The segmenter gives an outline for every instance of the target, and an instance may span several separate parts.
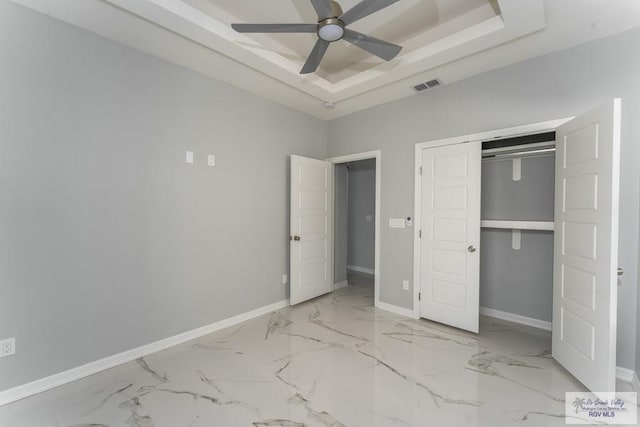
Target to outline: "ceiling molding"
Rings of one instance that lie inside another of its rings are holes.
[[[103,0],[120,8],[226,56],[236,61],[323,101],[337,103],[376,89],[389,83],[432,68],[497,45],[503,44],[545,28],[543,0],[530,0],[524,3],[520,0],[499,0],[500,10],[506,9],[507,13],[484,21],[404,55],[402,53],[395,59],[336,83],[332,83],[316,74],[301,76],[299,72],[301,64],[271,51],[251,46],[251,37],[231,30],[230,22],[222,22],[181,0]]]

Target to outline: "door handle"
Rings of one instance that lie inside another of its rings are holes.
[[[468,252],[472,253],[477,251],[476,247],[474,245],[470,245],[468,248]]]
[[[617,274],[618,276],[622,276],[624,274],[624,270],[622,268],[618,268],[617,270]]]
[[[295,235],[297,236],[293,236],[292,235],[291,240],[297,241],[300,241],[301,240],[300,236]]]

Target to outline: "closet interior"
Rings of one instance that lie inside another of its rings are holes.
[[[519,319],[526,323],[547,329],[551,327],[553,299],[555,151],[555,131],[546,133],[482,141],[481,215],[480,287],[480,305],[484,313],[496,317]]]

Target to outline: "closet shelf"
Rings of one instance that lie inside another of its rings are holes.
[[[481,228],[495,228],[500,229],[523,230],[554,231],[554,221],[520,221],[498,220],[481,220]]]

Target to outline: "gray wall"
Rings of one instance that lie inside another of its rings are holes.
[[[18,354],[0,361],[0,391],[39,378],[285,299],[288,291],[281,278],[288,269],[288,155],[292,153],[318,158],[326,158],[326,123],[2,0],[0,11],[0,337],[16,337]],[[196,152],[196,165],[184,164],[185,149]],[[217,167],[208,168],[203,157],[209,153],[217,155]]]
[[[614,97],[623,97],[623,113],[622,146],[619,262],[626,272],[619,287],[618,338],[618,365],[630,368],[635,366],[638,245],[638,213],[640,144],[640,55],[634,54],[640,42],[640,30],[634,30],[619,35],[541,57],[483,74],[463,81],[331,121],[329,128],[329,156],[336,156],[378,149],[382,150],[382,224],[390,217],[411,217],[414,210],[414,149],[416,143],[449,137],[579,115]],[[390,229],[384,226],[381,232],[381,301],[407,308],[412,308],[412,291],[402,291],[402,280],[413,277],[413,229]]]
[[[375,173],[376,163],[375,159],[370,159],[349,163],[349,177],[348,181],[349,189],[348,202],[349,206],[348,223],[348,254],[347,265],[373,270],[375,265]],[[372,219],[367,221],[368,214]]]
[[[490,229],[482,229],[481,234],[480,269],[480,306],[550,322],[552,318],[553,252],[553,232],[521,231],[521,248],[517,250],[512,249],[512,230]]]
[[[521,248],[517,250],[512,249],[512,234],[511,230],[483,229],[481,233],[480,272],[480,306],[546,321],[552,321],[553,249],[553,232],[522,231],[521,236]],[[521,180],[513,181],[513,159],[486,159],[482,164],[481,219],[505,220],[553,221],[554,213],[555,156],[527,157],[521,159]]]
[[[334,283],[339,283],[347,280],[347,246],[348,236],[348,170],[346,164],[335,164],[334,191],[334,227],[335,231],[334,236]]]
[[[512,159],[487,159],[482,161],[481,219],[489,220],[513,220],[554,221],[555,171],[555,156],[545,156],[543,157],[525,157],[521,159],[521,179],[513,182],[513,164]]]

